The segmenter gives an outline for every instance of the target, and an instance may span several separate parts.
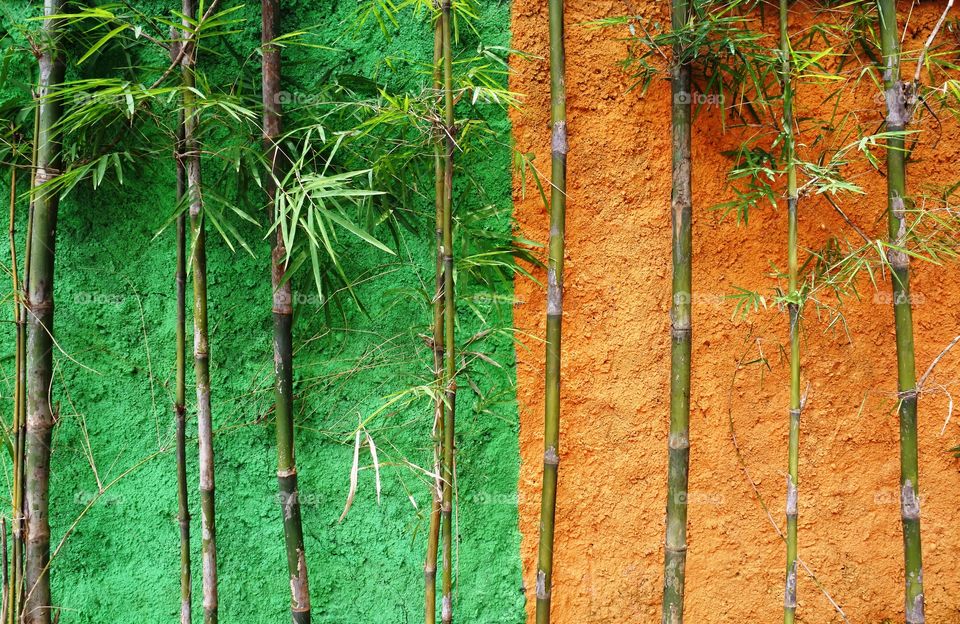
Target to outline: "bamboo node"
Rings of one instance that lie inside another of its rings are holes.
[[[916,400],[919,391],[915,388],[911,389],[905,390],[898,392],[898,397],[901,401],[905,401]]]
[[[797,561],[794,560],[787,574],[785,585],[784,600],[784,605],[785,609],[797,609],[797,603],[796,593],[797,587]]]
[[[562,299],[563,291],[561,278],[553,265],[548,268],[547,316],[562,316]]]
[[[689,449],[690,446],[688,432],[682,432],[678,433],[670,433],[668,444],[671,450],[684,450]]]
[[[552,139],[551,145],[553,156],[566,156],[569,150],[567,128],[566,120],[557,121],[553,124]]]
[[[906,601],[905,618],[907,624],[925,624],[924,594],[921,592],[914,597],[912,603],[908,600]],[[907,583],[909,588],[910,582],[908,578]],[[920,575],[922,578],[922,570]]]
[[[908,479],[903,482],[901,489],[901,512],[903,521],[915,521],[920,519],[920,503],[915,491],[914,487],[911,481]]]
[[[560,460],[555,447],[551,446],[546,449],[544,455],[544,463],[547,465],[557,466]]]
[[[786,478],[787,482],[786,516],[795,518],[798,514],[798,487],[789,473]]]
[[[538,600],[549,600],[551,595],[551,591],[547,588],[546,577],[546,573],[542,570],[538,570],[537,575],[535,592],[536,590],[536,596]]]

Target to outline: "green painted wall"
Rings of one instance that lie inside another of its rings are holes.
[[[121,188],[112,183],[96,193],[86,185],[73,191],[61,207],[56,278],[56,335],[63,352],[56,354],[55,400],[60,403],[61,421],[54,433],[51,521],[54,548],[99,490],[96,474],[104,485],[120,477],[73,527],[53,563],[53,592],[63,623],[174,622],[178,611],[178,539],[172,442],[174,233],[171,229],[154,238],[173,206],[172,162],[160,157],[134,164]],[[422,573],[429,495],[424,478],[403,463],[428,464],[430,453],[427,441],[432,415],[426,402],[377,418],[369,427],[384,461],[382,504],[376,505],[373,470],[360,472],[360,489],[348,518],[337,524],[347,493],[353,448],[348,433],[388,395],[428,375],[430,356],[422,337],[430,322],[420,305],[386,295],[392,289],[417,287],[432,280],[432,253],[427,239],[403,232],[401,261],[344,238],[344,257],[351,275],[390,270],[357,289],[371,312],[367,319],[348,304],[339,330],[330,331],[308,281],[301,279],[295,332],[300,481],[315,622],[416,623],[422,616]],[[274,436],[269,411],[272,402],[269,288],[266,243],[257,243],[258,258],[232,253],[214,233],[209,238],[211,344],[222,621],[249,624],[287,622],[288,589],[275,482]],[[506,333],[488,337],[483,348],[503,369],[475,360],[470,369],[471,383],[487,397],[481,402],[466,382],[459,393],[459,590],[456,600],[459,621],[500,624],[524,621],[515,494],[519,466],[513,344]],[[405,18],[388,38],[375,27],[344,35],[355,1],[283,0],[285,31],[315,25],[336,51],[296,49],[285,54],[287,91],[306,94],[331,71],[376,76],[395,85],[422,80],[412,69],[384,71],[385,56],[430,59],[433,37],[423,19]],[[462,199],[458,212],[494,203],[502,211],[490,226],[507,232],[511,207],[509,125],[504,113],[490,110],[500,147],[459,160],[486,193]],[[481,36],[486,45],[509,46],[509,3],[481,0]],[[229,46],[242,57],[259,41],[258,5],[244,7],[246,22]],[[235,56],[226,48],[201,60],[212,79],[232,81],[238,72]],[[3,325],[3,418],[9,419],[12,391],[12,327]],[[190,462],[195,564],[199,562],[195,421],[191,419]],[[509,327],[511,306],[477,298],[478,306]],[[3,8],[4,26],[40,11],[33,4]],[[460,336],[474,335],[482,324],[463,306]],[[163,2],[138,2],[146,12],[162,12]],[[478,40],[465,32],[463,49],[476,50]],[[263,234],[248,226],[242,233],[254,242]],[[12,69],[23,78],[35,70],[29,66]],[[500,295],[511,296],[511,282],[502,283]],[[17,87],[8,87],[0,101],[17,94]],[[199,581],[193,592],[199,606]]]

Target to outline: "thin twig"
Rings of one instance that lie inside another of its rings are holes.
[[[179,46],[175,41],[172,45],[177,45],[177,54],[170,64],[160,77],[150,86],[148,90],[152,90],[158,87],[182,61],[188,44],[193,43],[203,24],[217,8],[219,4],[219,0],[213,0],[213,1],[198,23],[197,27],[192,34],[185,39],[179,42]]]
[[[954,0],[948,0],[947,4],[936,25],[926,41],[921,51],[915,71],[914,82],[919,83],[921,73],[925,57],[954,3]]]
[[[930,364],[920,379],[917,385],[917,393],[921,392],[928,377],[941,360],[960,340],[960,334],[950,342]]]
[[[855,231],[868,245],[872,245],[873,241],[853,222],[833,199],[828,195],[824,194],[823,196],[827,201],[843,219],[846,223],[852,227]]]

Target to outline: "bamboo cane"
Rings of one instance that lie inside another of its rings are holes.
[[[789,30],[788,0],[780,0],[779,13],[781,69],[781,81],[783,93],[783,128],[785,139],[786,167],[787,175],[789,298],[788,306],[791,353],[790,358],[790,401],[789,418],[788,473],[786,483],[786,547],[787,551],[784,602],[784,624],[794,624],[797,605],[797,546],[799,431],[802,406],[800,392],[800,351],[799,328],[801,305],[798,287],[797,236],[797,181],[796,177],[791,54]]]
[[[186,413],[185,398],[186,376],[186,215],[181,211],[177,218],[176,233],[176,267],[175,282],[177,303],[176,352],[175,434],[178,502],[178,520],[180,532],[181,578],[181,624],[190,624],[192,617],[192,580],[190,538],[190,520],[186,460]],[[178,207],[183,199],[186,188],[186,171],[183,160],[184,125],[182,111],[178,123],[175,159],[176,167],[176,200]]]
[[[283,521],[291,599],[291,618],[294,624],[310,624],[311,610],[296,468],[293,407],[292,358],[292,292],[289,280],[284,280],[286,251],[279,226],[272,240],[272,275],[274,334],[276,438],[278,458],[277,477]],[[262,34],[263,54],[262,77],[263,115],[263,140],[271,168],[266,186],[269,216],[272,222],[278,181],[287,165],[283,153],[278,144],[281,131],[281,49],[272,43],[279,35],[279,0],[262,0]]]
[[[25,490],[24,479],[26,435],[26,412],[27,374],[25,365],[27,337],[26,331],[27,309],[25,300],[29,289],[29,280],[33,225],[34,199],[32,194],[28,202],[27,226],[25,236],[23,280],[20,286],[20,304],[18,330],[18,355],[20,363],[19,375],[16,381],[18,388],[17,408],[19,417],[19,428],[14,430],[15,438],[12,529],[13,543],[12,549],[11,592],[10,598],[12,605],[7,614],[9,624],[14,624],[20,621],[20,615],[25,596],[24,585],[24,547],[23,540],[25,517],[23,505]],[[37,168],[37,138],[39,134],[39,106],[34,100],[34,126],[30,176],[30,185],[33,189]]]
[[[445,624],[453,622],[452,587],[452,511],[455,462],[455,404],[457,388],[456,379],[455,329],[456,317],[453,266],[452,214],[453,206],[453,174],[455,139],[454,99],[453,90],[451,31],[451,0],[443,0],[441,18],[443,62],[444,126],[446,147],[444,163],[444,197],[442,234],[443,245],[444,283],[445,404],[443,435],[443,480],[441,517],[442,523],[442,580],[441,621]]]
[[[15,331],[15,379],[12,430],[13,449],[12,510],[11,526],[13,549],[9,573],[4,563],[5,580],[4,584],[3,616],[0,620],[5,623],[13,619],[16,608],[17,588],[19,584],[19,569],[18,562],[21,556],[20,532],[18,526],[20,522],[22,469],[21,459],[23,450],[20,441],[20,433],[23,427],[22,395],[24,388],[20,382],[23,376],[23,349],[25,321],[20,288],[16,246],[16,169],[11,165],[10,187],[9,236]],[[3,554],[6,558],[6,547]]]
[[[668,469],[668,497],[666,509],[666,526],[662,612],[662,624],[682,624],[685,581],[687,502],[687,488],[689,469],[689,407],[691,364],[691,284],[692,271],[691,128],[691,73],[689,63],[682,61],[683,44],[679,42],[673,48],[674,58],[671,69],[672,115],[672,251],[673,273],[672,280],[670,421]],[[672,0],[672,27],[679,31],[686,23],[689,12],[688,0]]]
[[[16,528],[18,511],[17,500],[17,491],[21,477],[18,459],[20,455],[19,442],[19,431],[21,427],[20,394],[22,390],[20,382],[23,363],[21,356],[21,328],[23,324],[16,246],[16,167],[11,165],[10,184],[9,239],[11,259],[11,273],[13,293],[13,307],[15,327],[15,378],[12,425],[13,455],[14,460],[12,485],[13,489],[12,504],[13,509],[11,527],[16,543]],[[15,588],[17,584],[15,575],[16,565],[8,569],[5,519],[4,517],[3,536],[3,599],[2,606],[3,612],[0,621],[6,623],[14,608]]]
[[[62,0],[45,0],[40,53],[39,58],[39,131],[35,138],[37,142],[37,158],[33,189],[33,215],[29,275],[27,337],[25,366],[28,373],[25,444],[24,491],[25,526],[24,535],[24,585],[26,594],[23,612],[24,624],[49,624],[51,620],[51,600],[49,570],[50,546],[49,507],[50,455],[51,432],[57,418],[50,403],[52,378],[54,264],[59,191],[48,186],[62,173],[62,150],[59,123],[62,112],[62,102],[52,94],[64,80],[65,64],[60,44],[62,21],[49,18],[62,12]]]
[[[203,209],[200,147],[196,137],[198,122],[192,90],[195,86],[196,40],[184,32],[182,63],[184,130],[184,158],[187,176],[187,191],[189,199],[190,230],[192,242],[192,263],[194,302],[194,364],[196,381],[201,513],[201,550],[204,624],[216,624],[218,620],[214,460],[213,437],[210,395],[206,257]],[[195,0],[183,0],[184,28],[189,29],[189,21],[196,18]]]
[[[905,573],[905,621],[909,624],[924,623],[924,604],[918,475],[917,416],[917,395],[910,286],[910,259],[905,251],[907,226],[906,217],[907,206],[904,137],[898,134],[887,139],[888,236],[891,247],[887,254],[891,271],[898,371],[901,473],[900,477]],[[901,81],[899,39],[895,0],[878,0],[886,111],[886,130],[891,133],[902,133],[910,122],[912,102],[911,85]]]
[[[559,457],[561,343],[566,192],[566,164],[568,148],[566,110],[564,28],[564,0],[550,0],[549,9],[552,141],[550,236],[549,240],[546,341],[544,449],[539,552],[536,585],[536,624],[549,624],[552,593],[553,555]]]
[[[444,260],[443,256],[444,190],[444,163],[441,144],[442,135],[442,124],[437,121],[434,146],[435,182],[435,225],[434,229],[435,255],[435,289],[432,303],[433,317],[433,355],[434,375],[438,391],[434,404],[434,419],[433,424],[434,452],[433,471],[436,476],[432,485],[432,501],[426,558],[424,570],[425,590],[425,624],[436,624],[436,575],[440,530],[443,483],[441,468],[444,434],[444,399],[439,390],[443,387],[444,369]],[[442,20],[438,14],[433,20],[434,42],[433,73],[433,92],[440,94],[442,87],[443,63],[443,39]]]

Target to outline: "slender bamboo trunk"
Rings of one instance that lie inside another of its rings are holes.
[[[688,63],[682,61],[683,43],[674,45],[674,59],[671,69],[672,115],[672,251],[673,273],[672,281],[670,421],[668,471],[668,497],[666,509],[666,525],[662,624],[682,624],[686,558],[687,488],[689,469],[689,409],[691,362],[692,209],[691,148],[691,71]],[[689,12],[688,0],[672,0],[672,26],[677,31],[685,25]]]
[[[24,505],[25,487],[24,480],[25,464],[27,392],[26,348],[27,344],[27,310],[26,299],[29,292],[30,257],[31,259],[34,206],[34,198],[32,194],[28,202],[27,227],[25,237],[23,280],[19,289],[19,315],[17,344],[18,348],[19,372],[16,382],[18,387],[17,398],[18,423],[14,430],[15,442],[14,464],[12,533],[13,539],[10,601],[12,605],[7,614],[7,624],[14,624],[22,620],[20,616],[25,596],[24,583],[24,545],[23,540],[25,520]],[[38,102],[34,102],[34,127],[30,177],[30,186],[34,187],[37,168],[37,152],[40,116]]]
[[[0,579],[2,583],[2,602],[0,602],[0,621],[6,621],[8,609],[8,596],[10,592],[8,566],[8,545],[6,521],[6,516],[0,517],[0,571],[2,571],[2,579]]]
[[[13,307],[15,327],[15,359],[13,415],[12,420],[13,472],[12,493],[12,518],[11,527],[15,543],[18,511],[17,492],[20,477],[18,432],[21,426],[20,395],[22,388],[19,382],[23,365],[21,354],[21,328],[23,324],[16,246],[16,191],[17,183],[15,166],[11,166],[10,183],[9,238],[11,260],[11,273],[13,293]],[[16,594],[15,566],[8,568],[8,559],[5,517],[2,526],[3,550],[3,594],[1,622],[6,623],[14,608],[14,598]]]
[[[0,620],[5,623],[10,622],[16,613],[20,572],[22,563],[22,546],[20,529],[22,502],[22,464],[23,448],[21,442],[21,434],[24,423],[22,404],[24,387],[21,381],[24,377],[23,352],[25,333],[25,316],[22,299],[16,248],[16,168],[11,166],[10,188],[9,240],[11,257],[11,269],[15,330],[15,379],[12,426],[13,463],[11,528],[13,548],[9,573],[5,563],[4,570],[7,575],[4,584],[3,616]]]
[[[909,624],[924,623],[924,604],[918,475],[917,416],[917,395],[910,287],[910,258],[905,252],[907,224],[906,219],[907,204],[904,138],[902,134],[887,139],[888,233],[891,246],[888,256],[891,271],[898,369],[901,474],[900,479],[905,572],[905,621]],[[899,39],[895,0],[879,0],[881,46],[884,64],[883,75],[886,104],[886,131],[901,132],[905,130],[912,116],[911,85],[901,81]]]
[[[278,459],[277,476],[283,523],[291,597],[291,616],[293,624],[310,624],[311,612],[305,551],[297,479],[293,407],[292,294],[290,282],[284,279],[286,253],[280,228],[276,228],[276,234],[272,239],[272,271],[274,338],[276,435]],[[274,218],[274,202],[277,191],[276,182],[287,167],[287,162],[278,144],[281,131],[281,49],[272,43],[279,35],[280,16],[279,0],[262,0],[262,35],[263,53],[262,80],[264,145],[271,167],[266,186],[270,220]]]
[[[455,329],[456,315],[453,268],[453,222],[452,218],[453,202],[453,174],[455,143],[455,127],[452,67],[451,24],[451,0],[443,0],[441,18],[443,62],[444,130],[446,137],[446,149],[444,161],[443,216],[442,230],[444,278],[445,408],[443,420],[443,482],[441,515],[442,519],[442,582],[441,619],[444,624],[453,622],[452,587],[452,551],[453,533],[452,520],[453,488],[455,465],[455,404],[457,388],[456,379]]]
[[[786,483],[786,544],[787,554],[784,599],[784,624],[794,624],[797,605],[797,535],[798,501],[799,431],[801,414],[800,377],[801,373],[799,328],[801,305],[798,288],[797,235],[797,180],[796,176],[791,53],[789,34],[788,0],[780,0],[779,26],[780,30],[781,79],[783,94],[783,127],[785,139],[788,217],[789,325],[791,351],[790,362],[790,401],[789,418],[788,473]]]
[[[434,405],[433,439],[434,451],[433,471],[436,476],[432,488],[432,501],[426,558],[424,570],[425,592],[425,624],[436,624],[436,574],[440,532],[443,483],[441,468],[444,434],[444,420],[445,404],[438,390],[443,386],[444,366],[444,269],[443,248],[444,198],[444,162],[441,145],[443,125],[438,122],[435,128],[434,153],[435,173],[435,289],[432,303],[433,317],[433,369],[438,392]],[[443,42],[442,19],[437,15],[433,21],[434,41],[433,76],[433,89],[438,95],[442,88],[443,62]]]
[[[546,330],[544,448],[539,551],[536,585],[536,624],[549,624],[552,593],[553,553],[559,458],[561,344],[566,190],[566,166],[568,147],[566,115],[564,28],[564,0],[550,0],[549,7],[551,100],[552,140],[551,197]]]
[[[50,403],[51,394],[54,303],[54,263],[59,192],[43,186],[62,173],[62,147],[58,124],[63,110],[59,98],[49,97],[64,79],[65,63],[60,45],[62,20],[48,19],[43,22],[39,63],[39,132],[35,139],[38,145],[34,185],[32,241],[30,255],[26,358],[25,363],[28,379],[25,443],[24,492],[25,521],[24,534],[24,582],[26,595],[23,616],[24,624],[50,624],[52,614],[49,572],[50,544],[49,509],[50,452],[51,433],[57,418]],[[48,17],[61,13],[62,0],[44,0],[44,15]]]
[[[178,503],[178,521],[180,530],[181,580],[181,624],[190,624],[192,617],[192,581],[190,539],[190,520],[186,460],[186,413],[185,398],[186,376],[186,215],[182,212],[177,216],[176,241],[177,248],[175,281],[177,305],[176,348],[176,391],[175,396],[176,454]],[[186,190],[186,169],[183,162],[184,138],[184,120],[181,112],[177,130],[177,140],[175,157],[176,167],[176,200],[179,207]]]
[[[210,395],[206,257],[202,189],[200,148],[196,137],[198,122],[192,90],[195,84],[196,42],[186,32],[182,43],[185,47],[182,58],[184,133],[184,159],[187,177],[192,252],[194,336],[194,364],[196,381],[199,459],[202,543],[201,548],[204,624],[216,624],[218,620],[218,600],[216,546],[214,459],[212,421]],[[182,11],[186,18],[196,19],[196,0],[183,0]],[[185,19],[184,26],[189,27]]]

